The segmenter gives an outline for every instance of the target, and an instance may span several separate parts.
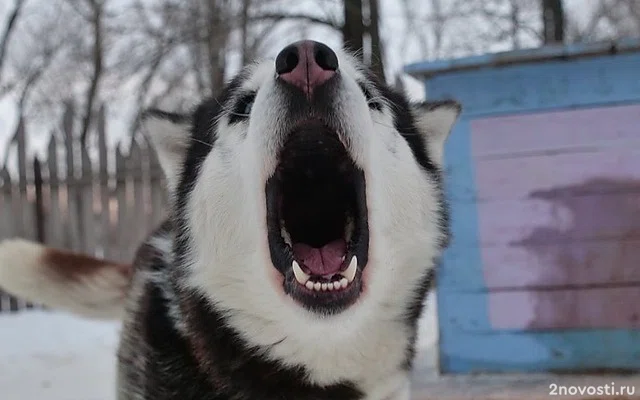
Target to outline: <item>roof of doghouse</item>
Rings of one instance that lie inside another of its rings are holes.
[[[557,45],[545,46],[537,48],[486,54],[461,58],[419,62],[408,65],[404,68],[405,72],[417,78],[422,79],[437,75],[454,72],[484,68],[492,68],[517,64],[537,63],[555,60],[571,60],[581,58],[601,56],[633,52],[640,52],[640,38],[630,38],[613,41],[585,44]]]

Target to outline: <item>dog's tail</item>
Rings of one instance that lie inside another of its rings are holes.
[[[123,316],[124,305],[132,274],[132,266],[108,261],[66,251],[46,247],[36,243],[20,239],[12,239],[0,242],[0,288],[13,295],[27,301],[38,303],[51,308],[64,310],[85,317],[105,319],[119,319]]]

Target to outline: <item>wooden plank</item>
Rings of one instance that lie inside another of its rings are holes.
[[[33,168],[35,192],[34,212],[35,220],[35,239],[40,243],[45,243],[45,215],[43,193],[43,181],[42,177],[41,164],[37,156],[33,159]]]
[[[574,110],[564,110],[529,114],[492,117],[478,119],[471,122],[473,154],[478,159],[502,156],[511,157],[530,154],[542,154],[546,152],[571,151],[584,151],[614,147],[621,149],[631,147],[640,148],[640,139],[637,128],[640,117],[640,105],[634,104],[609,107],[602,107]]]
[[[433,100],[455,98],[464,105],[464,114],[469,117],[484,115],[511,114],[554,109],[585,107],[627,103],[637,103],[640,99],[640,85],[637,80],[636,72],[640,66],[640,59],[637,52],[604,57],[587,57],[570,61],[558,60],[541,63],[507,66],[503,68],[482,68],[472,71],[437,75],[429,78],[428,87],[429,98]]]
[[[116,149],[116,186],[115,193],[116,193],[118,217],[117,222],[117,229],[118,235],[112,243],[114,248],[113,253],[118,255],[116,260],[124,262],[128,260],[127,256],[127,252],[130,234],[127,218],[128,218],[128,198],[127,193],[128,187],[126,167],[126,158],[123,154],[119,144]]]
[[[640,360],[636,351],[640,338],[640,331],[619,329],[551,331],[526,332],[520,331],[493,331],[482,333],[459,329],[451,331],[449,335],[440,337],[441,350],[439,356],[441,370],[462,373],[554,372],[573,373],[617,373],[640,372]]]
[[[569,243],[588,240],[609,239],[631,240],[640,238],[640,185],[637,192],[574,196],[570,194],[564,194],[562,189],[544,192],[547,198],[529,200],[484,202],[477,205],[481,244],[486,245],[499,245],[526,246],[538,244]],[[631,186],[629,190],[635,190],[636,186]]]
[[[544,191],[561,190],[568,195],[581,195],[593,193],[607,193],[637,191],[640,186],[640,148],[629,148],[625,149],[607,149],[592,153],[569,153],[511,159],[480,160],[475,167],[475,178],[477,189],[477,195],[480,201],[515,199],[526,199]]]
[[[96,219],[93,212],[94,202],[94,185],[91,161],[86,147],[81,146],[81,173],[82,183],[79,189],[79,207],[81,212],[79,221],[80,231],[82,239],[82,249],[85,254],[94,254],[96,249],[96,243],[95,238],[96,232],[96,228],[100,229],[100,227],[96,227]]]
[[[423,361],[428,351],[418,354],[418,359],[412,372],[411,383],[411,400],[532,400],[567,399],[578,400],[631,400],[640,398],[640,374],[580,374],[562,375],[550,373],[508,374],[477,374],[461,376],[455,375],[439,375],[429,362]]]
[[[80,217],[81,213],[80,204],[80,191],[78,179],[76,177],[76,170],[77,158],[75,150],[75,139],[73,133],[73,122],[74,110],[72,105],[68,103],[63,116],[63,133],[66,156],[66,171],[65,178],[66,188],[67,216],[68,224],[67,231],[68,245],[70,249],[78,251],[82,250],[82,239],[80,229]]]
[[[632,282],[640,282],[640,269],[637,264],[640,259],[640,239],[626,240],[586,241],[575,243],[552,243],[541,245],[515,246],[504,245],[481,248],[484,274],[484,282],[472,282],[468,280],[457,287],[461,289],[483,288],[494,289],[519,288],[550,288],[569,285],[578,286],[590,286],[608,284],[622,284]]]
[[[492,292],[488,294],[489,317],[491,325],[494,329],[505,330],[523,330],[527,331],[538,330],[569,329],[640,329],[640,284],[634,287],[586,288],[547,291],[539,290],[532,290],[513,292]]]
[[[27,191],[28,182],[27,171],[27,159],[26,150],[27,142],[24,118],[20,118],[18,124],[16,135],[18,171],[18,191],[17,204],[19,216],[18,222],[17,233],[22,237],[28,239],[34,239],[35,237],[33,210],[29,205],[33,201],[29,199]]]
[[[97,125],[98,163],[100,206],[100,221],[101,229],[99,242],[103,250],[103,256],[110,259],[113,253],[112,248],[109,244],[109,240],[111,232],[111,211],[109,207],[109,179],[106,134],[106,117],[105,119],[106,110],[103,104],[98,115]]]
[[[539,331],[507,330],[496,330],[492,325],[489,316],[489,293],[485,292],[466,293],[442,290],[438,292],[439,338],[441,367],[442,371],[454,371],[460,373],[475,372],[542,371],[571,369],[575,372],[591,369],[631,369],[640,370],[640,359],[636,353],[628,349],[636,349],[640,340],[640,330],[634,329],[543,330]]]
[[[132,141],[129,156],[127,160],[127,170],[131,177],[132,191],[132,202],[129,204],[131,212],[130,217],[127,222],[131,233],[131,239],[127,244],[127,253],[128,258],[132,258],[141,240],[145,236],[146,218],[145,214],[144,193],[143,164],[143,152],[137,141]]]
[[[155,229],[165,216],[166,198],[166,194],[164,188],[163,174],[156,154],[149,145],[152,151],[149,151],[149,179],[151,194],[151,215],[150,222],[148,225],[148,231],[150,232]]]
[[[50,193],[49,200],[50,201],[49,214],[46,226],[46,231],[47,243],[54,247],[65,247],[65,222],[63,219],[63,211],[61,210],[60,193],[59,168],[58,157],[58,148],[56,136],[53,132],[50,137],[47,154],[48,176],[49,189]]]
[[[166,209],[167,205],[166,194],[164,187],[164,181],[159,175],[159,173],[153,171],[160,171],[157,169],[151,169],[152,174],[150,184],[151,182],[151,194],[152,214],[151,221],[152,223],[149,228],[149,231],[155,229],[158,225],[165,218],[167,213]]]
[[[12,192],[13,186],[10,175],[6,167],[0,168],[0,178],[3,184],[1,188],[0,195],[2,199],[0,203],[0,209],[1,213],[0,218],[0,239],[13,237],[15,233],[14,230],[16,225],[15,216],[13,209],[13,205]]]

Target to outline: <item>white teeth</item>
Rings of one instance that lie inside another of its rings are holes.
[[[309,281],[310,277],[310,276],[305,273],[304,272],[301,268],[299,264],[294,260],[292,264],[292,267],[294,275],[296,279],[300,284],[304,285]]]
[[[342,278],[339,282],[339,283],[341,286],[341,288],[345,289],[348,285],[349,283],[347,279],[348,278]]]
[[[357,259],[354,255],[347,269],[344,271],[340,273],[350,284],[354,279],[357,271]]]
[[[337,290],[346,289],[350,282],[344,277],[338,281],[328,283],[314,282],[309,280],[303,285],[309,290],[318,291],[333,291]]]
[[[353,256],[347,269],[341,272],[342,277],[340,280],[332,282],[315,282],[311,280],[311,276],[306,274],[301,268],[297,261],[293,261],[292,266],[295,277],[298,282],[309,290],[320,291],[331,291],[345,289],[349,286],[350,283],[354,281],[358,268],[356,256]]]

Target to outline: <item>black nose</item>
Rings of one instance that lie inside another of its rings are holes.
[[[336,71],[338,68],[338,58],[334,51],[326,45],[315,41],[307,40],[294,43],[286,47],[277,55],[275,63],[276,65],[276,72],[280,75],[289,73],[294,71],[299,64],[306,64],[303,68],[316,69],[314,68],[308,68],[317,66],[319,70],[330,71]]]

